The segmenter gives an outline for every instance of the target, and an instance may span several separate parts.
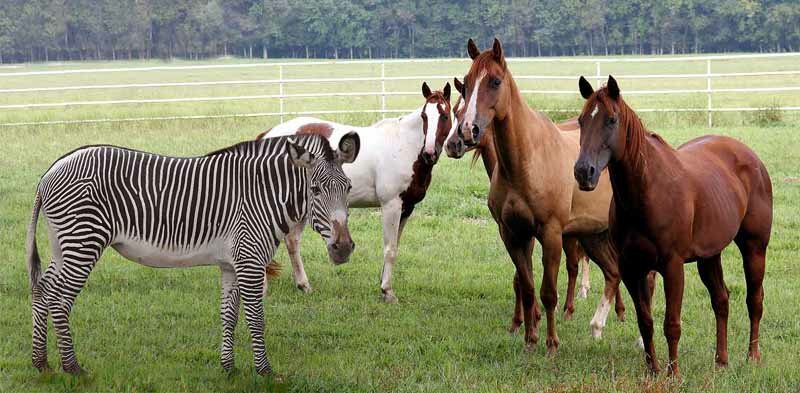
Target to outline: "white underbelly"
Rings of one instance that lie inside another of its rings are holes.
[[[122,256],[130,260],[149,267],[164,268],[189,267],[215,265],[230,261],[229,248],[224,240],[219,239],[202,246],[189,249],[175,250],[160,249],[145,241],[119,236],[111,246]]]

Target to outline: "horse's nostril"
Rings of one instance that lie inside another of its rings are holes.
[[[356,245],[355,244],[352,240],[350,243],[350,249],[353,250],[354,250]]]
[[[595,175],[596,170],[594,166],[589,166],[588,168],[589,176],[592,177]]]
[[[461,125],[458,125],[457,129],[457,133],[459,137],[463,137],[463,133]]]
[[[478,138],[479,133],[479,129],[477,125],[473,125],[472,130],[473,138],[476,139]]]

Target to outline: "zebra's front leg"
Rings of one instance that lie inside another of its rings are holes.
[[[50,281],[54,279],[56,272],[56,261],[51,261],[43,276],[32,291],[32,365],[41,372],[51,369],[48,363],[47,346],[47,320],[49,312],[49,304],[52,299],[51,293],[53,284]]]
[[[222,335],[221,353],[220,357],[221,365],[226,373],[230,373],[234,365],[234,333],[238,320],[240,300],[240,293],[235,271],[231,265],[221,264],[222,282],[222,289],[220,313],[223,330]]]
[[[241,260],[236,262],[236,275],[246,318],[251,337],[252,347],[256,371],[261,375],[272,374],[272,369],[267,357],[264,340],[264,323],[263,290],[265,269],[264,268],[264,261],[250,259],[246,260]]]
[[[300,251],[300,243],[302,234],[304,227],[304,223],[299,223],[292,227],[286,237],[286,246],[292,265],[294,281],[298,289],[305,293],[310,293],[312,290],[305,271],[302,258]]]
[[[387,303],[396,303],[398,300],[394,293],[391,282],[392,276],[392,271],[396,260],[398,248],[398,239],[399,235],[402,210],[402,202],[399,198],[395,198],[382,205],[382,219],[384,246],[384,263],[381,275],[381,286],[382,299]]]

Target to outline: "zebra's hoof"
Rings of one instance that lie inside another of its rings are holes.
[[[398,298],[394,295],[394,291],[392,290],[387,290],[389,291],[384,291],[382,294],[382,300],[386,303],[391,304],[395,304],[398,302]]]
[[[46,360],[38,362],[34,362],[34,366],[40,373],[44,373],[51,372],[52,370],[51,366],[49,364]]]
[[[75,376],[79,376],[88,374],[87,370],[86,370],[82,368],[76,363],[74,365],[68,366],[62,366],[63,371],[67,373]]]

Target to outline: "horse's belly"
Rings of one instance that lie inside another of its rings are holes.
[[[215,265],[230,259],[226,251],[230,248],[225,246],[224,241],[218,240],[202,246],[183,250],[169,250],[161,249],[145,241],[120,236],[111,246],[124,257],[130,260],[149,267],[164,268],[204,266]]]

